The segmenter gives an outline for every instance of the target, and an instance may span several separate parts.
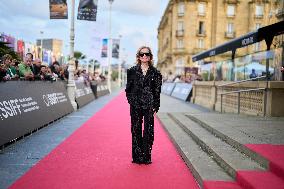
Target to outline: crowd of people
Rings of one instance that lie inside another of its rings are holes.
[[[7,54],[2,57],[0,64],[0,81],[21,80],[25,80],[32,81],[36,80],[51,81],[56,81],[58,80],[67,81],[69,76],[68,67],[66,64],[60,65],[59,62],[55,61],[49,66],[42,64],[41,60],[36,58],[35,60],[32,53],[27,53],[25,56],[23,61],[21,62],[16,59],[13,59],[11,55]],[[88,73],[84,70],[76,69],[74,75],[74,79],[79,82],[83,82],[87,85],[89,85],[90,81],[96,81],[100,82],[105,80],[104,76],[100,75],[96,72],[93,74]]]
[[[11,55],[7,54],[2,57],[2,60],[0,66],[0,81],[21,80],[27,80],[31,81],[36,80],[41,80],[56,81],[57,79],[66,80],[68,79],[68,73],[67,66],[62,65],[61,67],[58,62],[54,60],[53,65],[49,66],[42,64],[42,63],[40,59],[35,59],[33,58],[33,54],[29,53],[27,53],[22,62],[19,61],[15,59],[13,59]]]

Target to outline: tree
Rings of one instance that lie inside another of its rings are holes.
[[[81,59],[82,60],[86,58],[86,55],[83,55],[83,53],[79,51],[75,51],[74,54],[74,58],[78,59],[77,60]]]
[[[2,57],[6,54],[10,54],[14,59],[20,60],[20,57],[9,47],[5,45],[9,43],[1,42],[0,40],[0,57]]]

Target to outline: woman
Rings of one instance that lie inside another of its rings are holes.
[[[151,164],[151,152],[154,139],[154,113],[158,112],[160,105],[160,96],[162,81],[162,76],[158,70],[153,67],[153,55],[151,49],[148,47],[144,46],[139,48],[136,55],[136,66],[131,67],[127,71],[127,80],[126,89],[125,89],[128,102],[130,105],[131,125],[132,141],[132,155],[133,163],[142,164]],[[142,132],[142,127],[143,119],[144,117],[144,129]]]

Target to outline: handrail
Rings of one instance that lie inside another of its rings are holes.
[[[217,87],[228,86],[229,85],[241,83],[249,81],[254,81],[259,79],[266,78],[266,76],[261,76],[259,77],[254,78],[243,80],[238,81],[222,84],[217,86]]]
[[[256,88],[254,89],[240,90],[227,92],[221,93],[218,94],[223,95],[234,93],[243,92],[257,91],[261,90],[265,90],[265,88]]]
[[[266,88],[254,88],[256,89],[251,89],[241,90],[233,91],[221,93],[219,93],[221,96],[221,112],[222,114],[222,109],[223,95],[231,94],[234,93],[238,93],[238,115],[240,112],[240,93],[243,92],[259,91],[264,90],[266,91]],[[263,111],[265,112],[265,110]],[[263,114],[265,115],[265,113]]]

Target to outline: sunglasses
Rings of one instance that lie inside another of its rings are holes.
[[[145,53],[141,52],[140,51],[139,56],[142,57],[145,55],[149,57],[150,55],[151,57],[151,53],[147,52],[149,53]]]

